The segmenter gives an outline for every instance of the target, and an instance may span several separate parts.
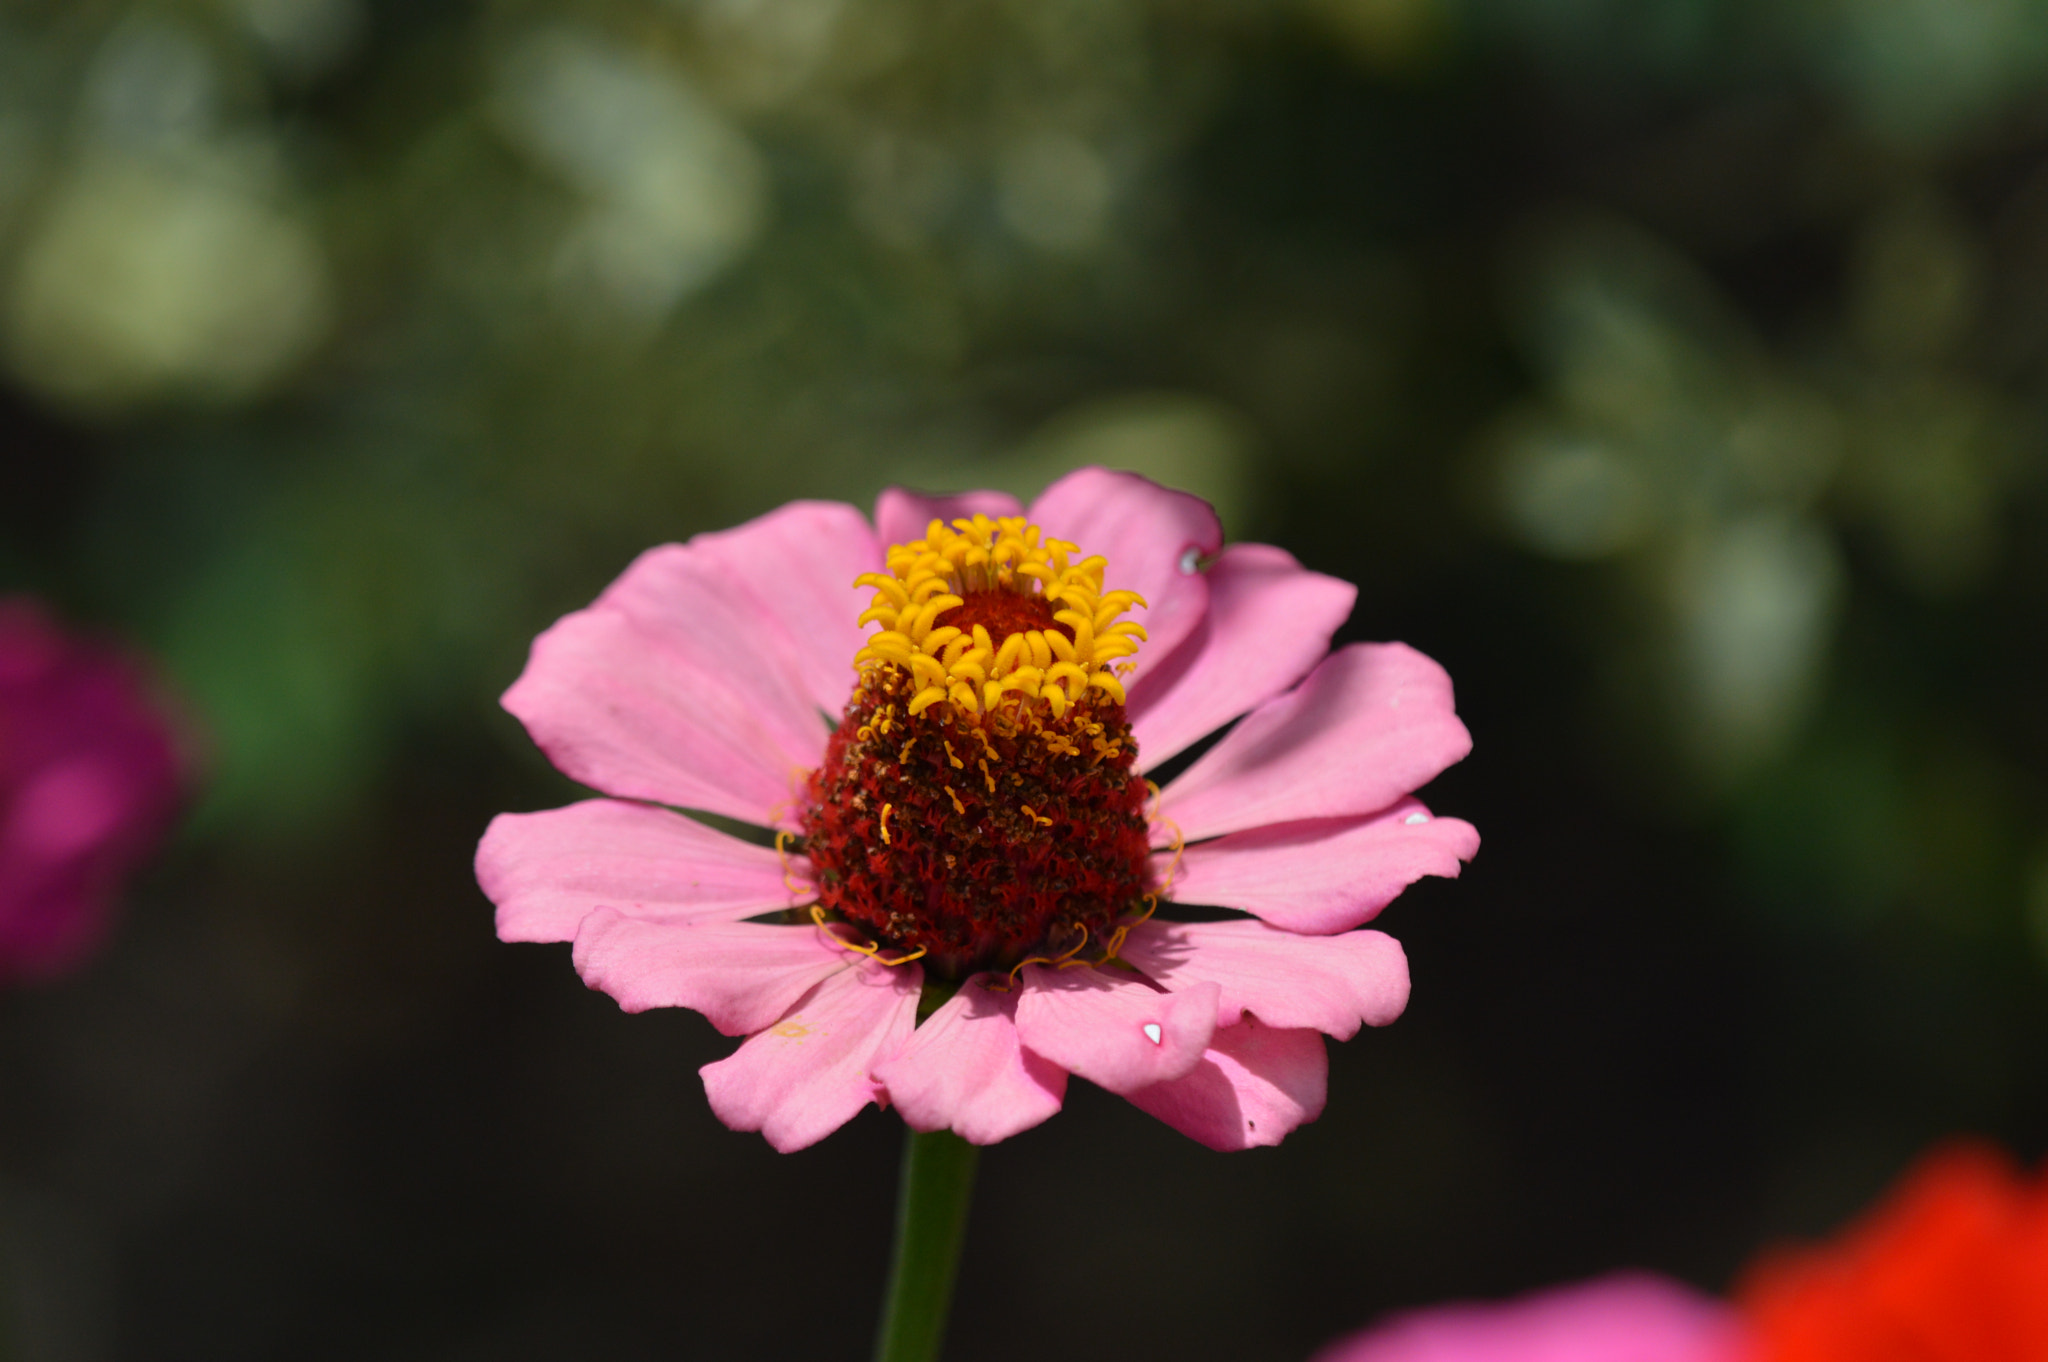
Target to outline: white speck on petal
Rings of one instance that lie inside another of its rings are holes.
[[[1431,819],[1428,814],[1421,812],[1415,812],[1407,816],[1404,820],[1405,825],[1417,825],[1426,823]]]
[[[1187,575],[1195,574],[1200,569],[1201,554],[1199,548],[1191,546],[1185,550],[1179,561],[1179,569],[1182,574]]]
[[[1158,1023],[1145,1023],[1142,1028],[1144,1034],[1153,1044],[1158,1045],[1162,1043],[1162,1029]]]

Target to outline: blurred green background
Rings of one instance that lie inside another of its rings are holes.
[[[564,948],[498,946],[468,860],[489,815],[573,798],[496,703],[538,629],[591,598],[637,551],[810,495],[866,502],[883,485],[1036,487],[1076,463],[1128,466],[1211,497],[1233,536],[1271,540],[1364,588],[1347,638],[1406,638],[1450,667],[1478,750],[1428,796],[1488,839],[1464,881],[1420,885],[1381,919],[1410,949],[1415,1002],[1397,1026],[1334,1048],[1330,1112],[1275,1151],[1218,1157],[1079,1083],[1064,1115],[986,1158],[953,1337],[958,1358],[1292,1358],[1384,1309],[1644,1264],[1719,1288],[1760,1243],[1833,1227],[1937,1135],[1971,1129],[2036,1158],[2048,1143],[2048,610],[2048,3],[2001,0],[0,0],[0,582],[153,649],[208,739],[205,791],[180,842],[135,892],[118,942],[78,980],[0,999],[0,1293],[21,1360],[863,1357],[880,1284],[900,1123],[878,1114],[791,1158],[717,1126],[693,1070],[730,1047],[692,1014],[627,1016],[576,982]]]

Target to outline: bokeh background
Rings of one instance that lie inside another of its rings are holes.
[[[21,1361],[864,1357],[883,1270],[901,1125],[878,1113],[789,1158],[711,1118],[693,1070],[730,1047],[694,1014],[627,1015],[577,983],[564,948],[497,945],[468,860],[488,817],[574,797],[495,703],[540,627],[587,600],[639,550],[809,495],[866,501],[886,483],[1033,489],[1080,462],[1131,467],[1213,498],[1233,536],[1271,540],[1364,588],[1346,637],[1408,639],[1450,667],[1478,750],[1428,794],[1488,839],[1463,881],[1423,883],[1382,917],[1411,953],[1415,1001],[1398,1025],[1334,1048],[1330,1112],[1277,1150],[1219,1157],[1078,1082],[1065,1115],[986,1156],[952,1339],[956,1358],[1292,1359],[1389,1307],[1528,1288],[1627,1262],[1720,1288],[1761,1243],[1830,1230],[1937,1136],[1975,1130],[2032,1159],[2048,1144],[2048,4],[2010,0],[0,0],[0,581],[152,651],[205,739],[206,778],[182,837],[134,891],[112,947],[76,979],[0,997],[0,1300]]]

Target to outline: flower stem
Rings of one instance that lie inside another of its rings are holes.
[[[875,1353],[876,1362],[935,1362],[944,1333],[971,1196],[979,1149],[948,1131],[925,1133],[909,1131],[903,1161],[896,1224],[895,1249]]]

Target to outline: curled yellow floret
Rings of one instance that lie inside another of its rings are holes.
[[[916,687],[906,707],[914,716],[942,702],[969,716],[1015,707],[1043,705],[1056,720],[1094,691],[1121,705],[1126,695],[1117,675],[1147,636],[1142,626],[1121,616],[1146,604],[1136,592],[1103,590],[1106,560],[1098,555],[1080,559],[1077,546],[1047,536],[1024,518],[975,516],[947,522],[934,519],[922,539],[888,549],[886,573],[864,573],[855,584],[874,587],[875,597],[859,622],[880,626],[855,657],[862,672],[893,666],[912,677]]]

